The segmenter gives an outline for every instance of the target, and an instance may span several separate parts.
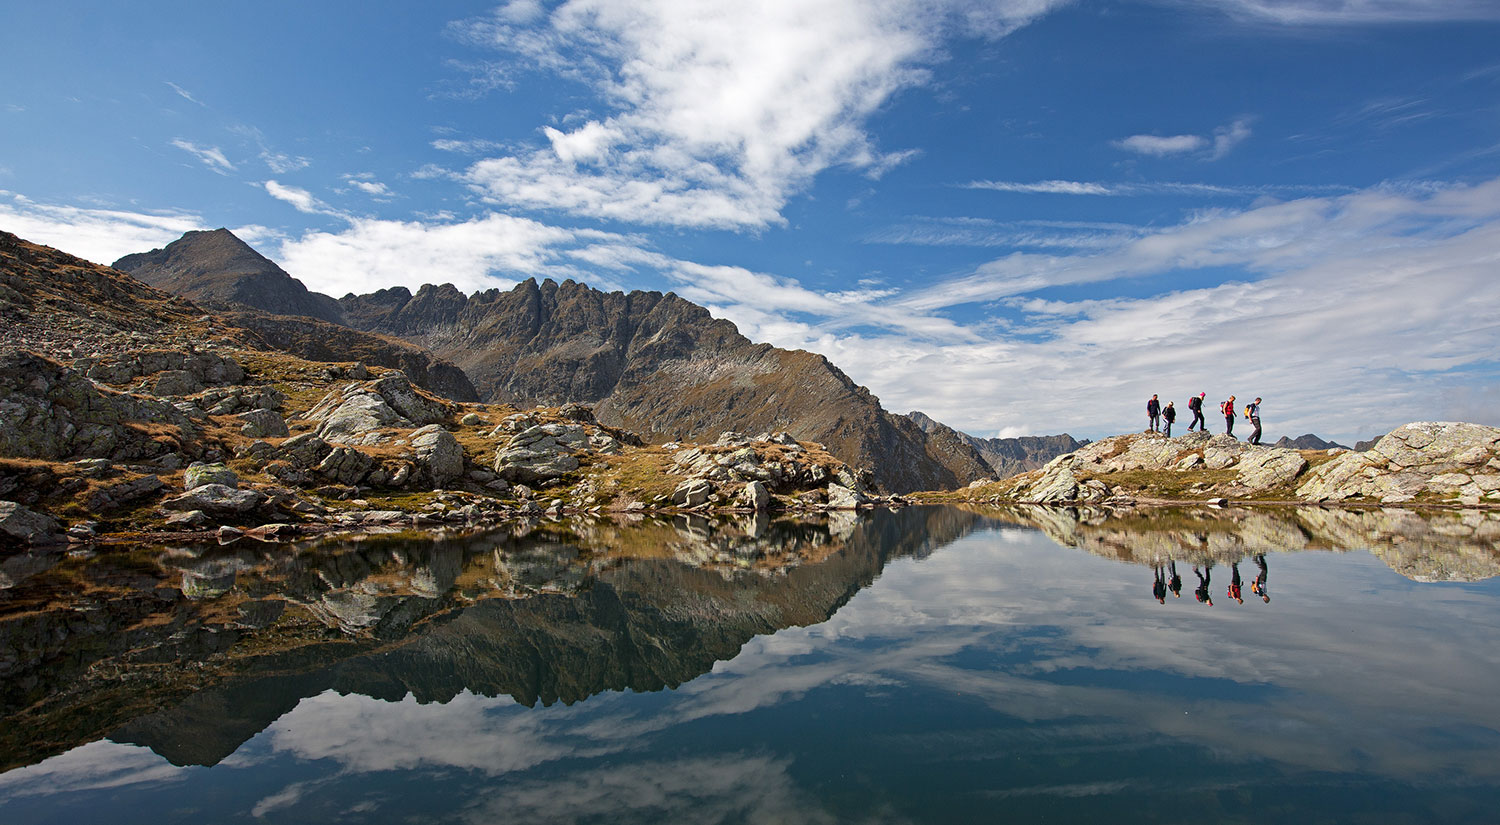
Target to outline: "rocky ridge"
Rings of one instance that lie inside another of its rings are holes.
[[[1244,443],[1226,435],[1197,432],[1171,438],[1158,433],[1131,434],[1104,439],[1053,460],[1041,469],[993,483],[974,485],[954,497],[964,500],[1011,501],[1038,503],[1130,503],[1138,499],[1209,502],[1217,499],[1482,505],[1500,504],[1500,429],[1465,423],[1416,422],[1394,430],[1364,454],[1345,450],[1303,451]]]

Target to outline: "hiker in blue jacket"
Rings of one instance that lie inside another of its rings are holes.
[[[1161,410],[1157,395],[1153,394],[1151,398],[1147,403],[1146,408],[1150,422],[1150,432],[1156,432],[1158,429],[1158,424]]]

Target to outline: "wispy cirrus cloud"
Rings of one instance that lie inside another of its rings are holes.
[[[463,176],[487,202],[635,223],[728,228],[760,227],[781,223],[780,208],[819,173],[837,165],[877,175],[910,155],[880,151],[863,127],[866,120],[898,92],[926,81],[925,65],[941,58],[941,33],[954,27],[997,38],[1062,4],[1063,0],[947,1],[933,5],[904,0],[829,0],[792,4],[768,2],[690,6],[659,0],[571,0],[549,10],[530,2],[507,4],[492,16],[454,26],[467,42],[514,51],[535,67],[586,82],[615,112],[566,130],[543,126],[544,147],[475,162]]]
[[[162,81],[167,85],[177,94],[181,97],[201,107],[206,107],[206,104],[199,100],[187,90],[172,81]]]
[[[215,146],[202,146],[181,138],[171,140],[171,145],[190,154],[211,170],[219,174],[224,175],[236,170],[236,166],[228,160],[222,150]]]
[[[1500,6],[1488,0],[1206,0],[1187,3],[1182,0],[1165,0],[1174,4],[1216,8],[1240,19],[1286,25],[1353,25],[1482,21],[1500,20]]]

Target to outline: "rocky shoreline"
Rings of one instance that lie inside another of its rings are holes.
[[[978,482],[961,491],[919,495],[920,500],[1001,503],[1131,506],[1139,504],[1236,503],[1491,508],[1500,506],[1500,428],[1457,422],[1414,422],[1393,430],[1364,453],[1344,449],[1304,450],[1249,444],[1226,435],[1197,432],[1171,438],[1159,433],[1128,434],[1104,439],[1057,458],[1040,469],[995,482]]]

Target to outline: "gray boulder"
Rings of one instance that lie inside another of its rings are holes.
[[[241,413],[236,417],[242,422],[241,433],[249,438],[269,438],[286,437],[290,434],[287,424],[281,415],[271,409],[261,408]]]
[[[751,508],[758,512],[766,511],[771,497],[769,490],[764,482],[757,480],[746,483],[740,498],[743,505]]]
[[[585,426],[574,424],[547,424],[531,427],[518,433],[497,450],[493,470],[500,477],[510,482],[534,484],[561,477],[578,469],[580,465],[575,453],[589,449],[589,440]]]
[[[412,434],[411,443],[416,455],[416,463],[428,473],[436,486],[442,486],[463,475],[465,454],[461,446],[453,435],[438,425],[433,424],[418,429]]]
[[[67,540],[61,535],[59,523],[50,517],[32,510],[18,503],[10,501],[0,501],[0,532],[17,542],[34,545],[59,543]]]
[[[191,490],[209,484],[221,485],[233,489],[238,487],[239,480],[237,474],[223,463],[210,463],[194,462],[184,472],[184,489]]]
[[[1409,502],[1424,493],[1470,505],[1500,500],[1500,428],[1457,422],[1415,422],[1393,430],[1367,451],[1344,453],[1311,471],[1298,490],[1299,497],[1311,501],[1342,501],[1359,498],[1391,503]]]
[[[855,509],[869,500],[857,489],[851,488],[838,483],[830,483],[827,487],[828,508],[841,510]]]
[[[712,483],[703,479],[690,479],[681,483],[674,490],[671,496],[672,503],[677,506],[686,507],[694,507],[707,502],[714,489]]]
[[[1256,490],[1267,489],[1291,482],[1307,469],[1308,464],[1296,450],[1281,448],[1268,448],[1258,449],[1252,448],[1240,459],[1237,470],[1237,480],[1245,486]]]
[[[88,506],[91,511],[100,512],[141,499],[162,489],[165,485],[157,475],[147,475],[134,479],[120,482],[102,487],[93,492],[88,499]]]
[[[185,511],[200,510],[217,515],[236,515],[246,513],[257,508],[267,500],[266,496],[258,491],[249,489],[241,490],[218,484],[208,484],[193,489],[173,498],[168,499],[162,504],[166,509]]]
[[[329,393],[304,416],[308,420],[321,422],[316,434],[328,442],[349,444],[362,441],[371,431],[389,427],[412,428],[439,422],[447,416],[448,408],[446,404],[428,398],[418,393],[404,374],[397,372],[374,381],[346,385]]]
[[[352,447],[339,447],[333,449],[315,468],[318,473],[339,484],[354,485],[362,481],[374,466],[375,462],[374,458]]]

